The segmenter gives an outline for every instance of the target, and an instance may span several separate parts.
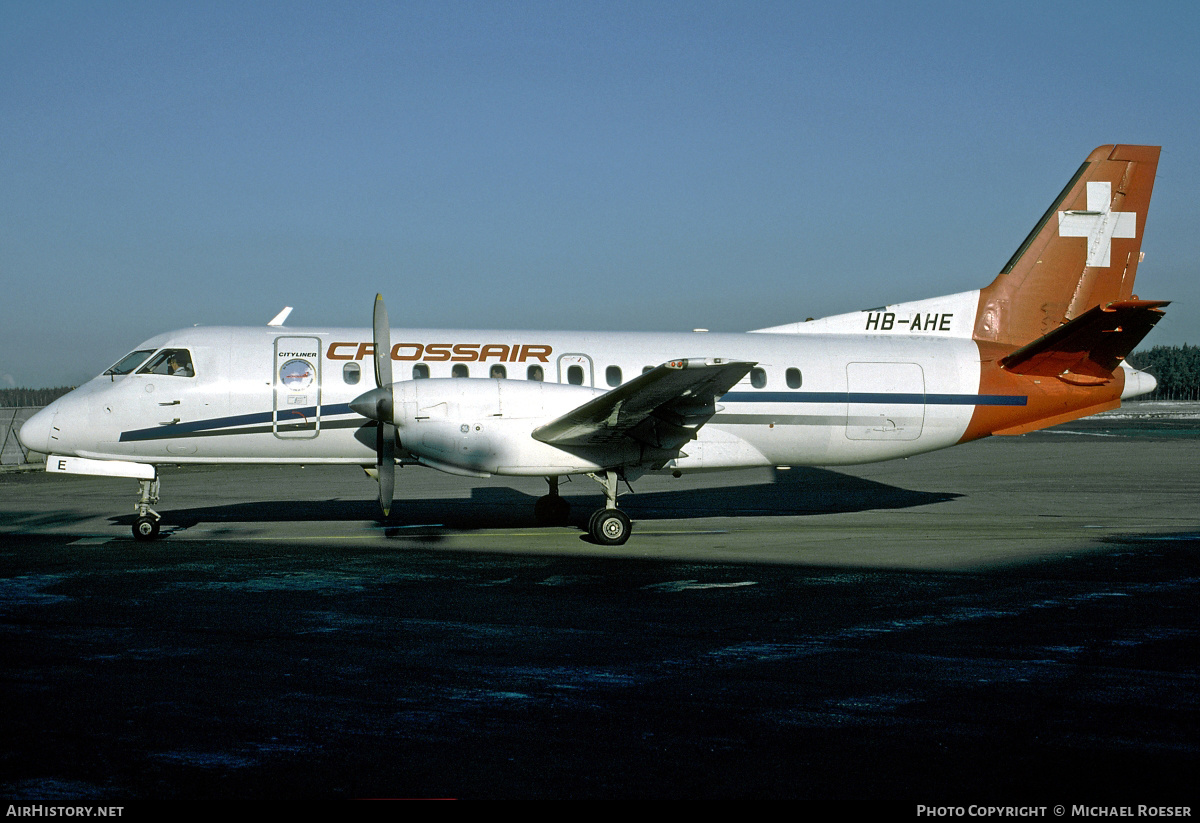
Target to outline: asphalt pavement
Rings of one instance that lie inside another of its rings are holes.
[[[616,549],[592,545],[578,528],[602,497],[591,481],[571,482],[572,527],[539,528],[531,514],[542,480],[454,478],[418,468],[401,471],[393,517],[380,518],[371,480],[349,467],[187,468],[163,472],[163,538],[147,545],[131,539],[134,481],[24,473],[0,475],[0,793],[3,804],[128,805],[129,810],[257,800],[287,809],[359,798],[778,798],[827,801],[909,817],[922,805],[1065,806],[1194,806],[1200,763],[1200,471],[1200,435],[1193,424],[1109,421],[987,441],[889,464],[643,479],[620,502],[636,523],[629,543]]]

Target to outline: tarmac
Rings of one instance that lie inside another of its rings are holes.
[[[131,539],[135,481],[28,473],[0,474],[0,802],[8,803],[217,803],[248,799],[301,806],[367,797],[552,798],[788,798],[914,815],[918,805],[1074,806],[1195,806],[1200,755],[1200,421],[1138,418],[1091,420],[1017,438],[997,438],[889,464],[642,478],[619,502],[635,522],[630,542],[614,549],[589,543],[580,529],[603,496],[586,478],[565,485],[573,526],[543,529],[533,522],[533,502],[547,488],[541,479],[463,479],[413,467],[399,471],[393,516],[382,519],[371,480],[353,467],[169,468],[163,472],[163,537],[149,545]]]

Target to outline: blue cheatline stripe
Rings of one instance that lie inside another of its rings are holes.
[[[121,442],[161,439],[192,434],[200,432],[257,424],[270,423],[273,419],[273,413],[268,411],[226,417],[123,432],[119,438]],[[281,410],[281,422],[293,422],[284,418],[295,416],[299,418],[316,417],[317,406],[295,408],[288,407]],[[321,418],[352,413],[348,404],[334,404],[321,407]]]
[[[823,392],[729,392],[719,398],[719,402],[770,403],[816,403],[903,404],[992,406],[1027,406],[1027,396],[998,395],[898,393]],[[258,424],[271,423],[274,414],[268,411],[123,432],[120,437],[121,442],[164,439]],[[348,404],[333,404],[320,407],[322,418],[353,413]],[[316,406],[280,409],[284,416],[316,417]]]
[[[963,394],[886,393],[842,392],[797,392],[730,392],[721,397],[718,402],[774,403],[836,403],[891,404],[957,405],[986,406],[1027,406],[1028,396]]]

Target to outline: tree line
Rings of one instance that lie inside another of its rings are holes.
[[[74,387],[65,386],[63,387],[37,389],[21,388],[12,388],[0,389],[0,407],[41,407],[47,405],[54,400],[72,390]]]
[[[1155,392],[1138,398],[1142,400],[1200,400],[1200,345],[1185,345],[1179,346],[1155,346],[1145,351],[1134,352],[1128,358],[1128,363],[1134,367],[1152,374],[1158,382]]]
[[[1128,359],[1129,364],[1137,369],[1146,371],[1155,376],[1159,385],[1152,394],[1141,396],[1141,400],[1200,400],[1200,345],[1183,344],[1182,346],[1155,346],[1145,351],[1133,352]],[[0,407],[38,407],[47,405],[74,387],[63,387],[36,389],[18,388],[0,389]]]

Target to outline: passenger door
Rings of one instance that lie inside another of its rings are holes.
[[[273,431],[276,437],[287,439],[315,439],[320,432],[321,394],[322,379],[320,338],[311,336],[284,336],[275,338],[274,352]]]

